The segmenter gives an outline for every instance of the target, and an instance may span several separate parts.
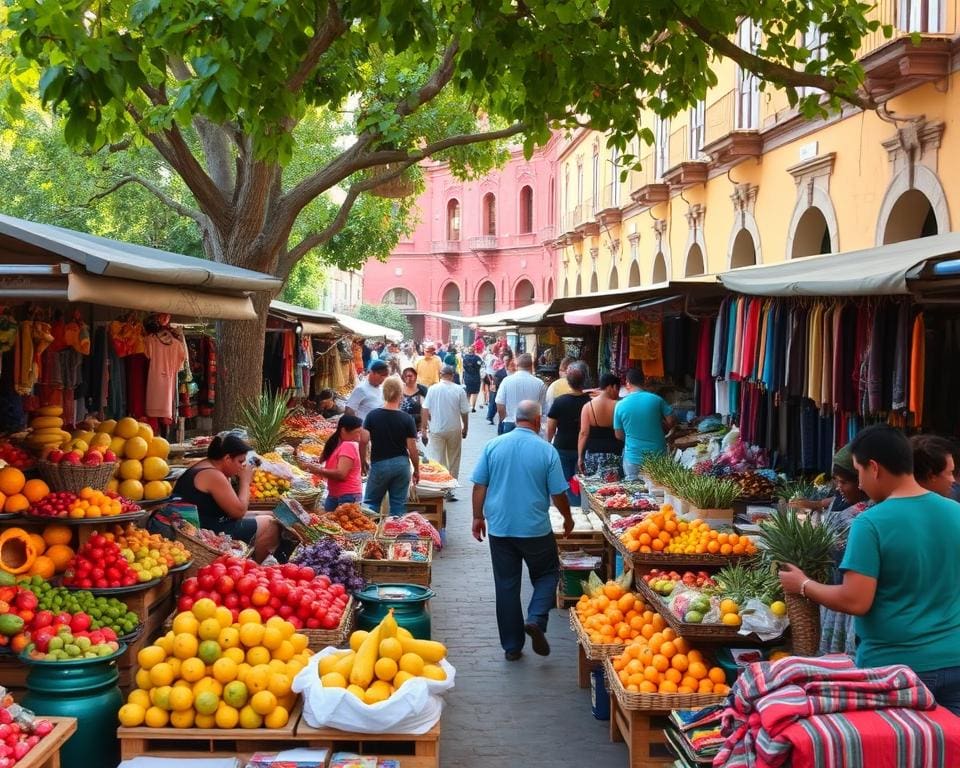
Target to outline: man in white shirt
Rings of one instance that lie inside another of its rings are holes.
[[[533,375],[533,357],[528,353],[523,353],[516,358],[517,372],[506,377],[497,389],[496,398],[497,409],[500,420],[499,433],[503,434],[511,431],[516,427],[515,414],[517,406],[523,401],[530,400],[539,403],[543,407],[545,399],[546,387],[543,381]]]
[[[382,383],[389,376],[389,366],[385,361],[376,360],[371,362],[366,378],[360,381],[351,393],[345,405],[344,410],[346,414],[354,415],[362,420],[374,409],[382,407],[384,403],[381,387]],[[366,472],[369,467],[368,452],[370,438],[367,429],[362,429],[359,444],[362,471]]]
[[[451,365],[443,365],[440,371],[440,381],[428,389],[422,408],[422,420],[423,430],[426,435],[427,452],[430,459],[443,464],[454,478],[458,478],[461,458],[462,441],[468,435],[468,418],[470,407],[464,388],[454,383],[453,379],[455,370]]]

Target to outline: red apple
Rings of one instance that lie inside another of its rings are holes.
[[[53,449],[48,453],[46,457],[49,462],[55,463],[60,462],[64,455],[63,451],[59,449]]]
[[[82,457],[80,453],[75,450],[71,450],[63,455],[61,460],[62,462],[74,465],[80,465],[82,462]]]
[[[103,462],[116,462],[117,458],[116,454],[112,450],[108,449],[103,453]]]

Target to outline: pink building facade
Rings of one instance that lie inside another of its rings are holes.
[[[499,312],[553,299],[555,291],[556,257],[552,244],[556,237],[557,138],[535,153],[528,162],[520,149],[513,150],[507,164],[482,179],[466,182],[456,179],[445,164],[430,162],[424,165],[425,188],[416,203],[417,226],[408,239],[401,241],[385,262],[371,261],[364,266],[363,301],[370,304],[391,303],[404,311],[413,326],[415,339],[447,340],[450,336],[450,323],[427,313],[433,312],[469,316]]]

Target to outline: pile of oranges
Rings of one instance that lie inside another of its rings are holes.
[[[614,581],[609,581],[593,596],[582,595],[575,607],[578,618],[592,644],[622,644],[642,636],[643,631],[648,632],[647,637],[666,626],[661,616],[649,608],[641,597],[623,589],[621,585]]]
[[[628,551],[644,553],[661,552],[675,554],[692,554],[752,555],[757,551],[754,543],[747,537],[732,533],[722,533],[710,528],[706,522],[701,520],[688,521],[677,518],[675,511],[670,505],[664,505],[660,511],[628,529],[622,534],[621,539]]]
[[[621,655],[612,659],[612,665],[625,689],[630,692],[668,694],[674,693],[687,694],[698,693],[703,694],[726,695],[728,691],[725,672],[719,667],[708,667],[701,652],[692,648],[685,639],[676,635],[669,627],[659,632],[653,633],[649,639],[639,639],[629,644]]]

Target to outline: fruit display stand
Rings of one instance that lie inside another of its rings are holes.
[[[441,723],[439,722],[424,734],[355,734],[328,728],[312,728],[302,718],[296,728],[295,742],[297,747],[324,748],[334,751],[346,751],[353,752],[366,756],[375,756],[380,760],[397,760],[403,768],[440,768],[440,743]]]
[[[175,758],[191,758],[238,757],[242,760],[248,759],[253,753],[261,751],[274,752],[289,746],[295,739],[295,730],[302,711],[302,704],[299,700],[284,728],[227,729],[185,728],[118,727],[117,736],[120,743],[121,759],[125,760],[140,756]]]
[[[429,538],[419,538],[414,540],[375,538],[359,541],[357,550],[360,557],[357,561],[360,576],[368,583],[374,584],[383,583],[408,583],[426,587],[431,586],[432,574],[433,540]],[[426,561],[388,559],[391,548],[405,544],[415,543],[426,550]],[[384,554],[384,558],[369,558],[370,547],[380,547],[380,552]]]
[[[60,768],[60,750],[63,745],[77,730],[77,720],[72,717],[55,717],[51,716],[43,718],[53,723],[53,730],[41,739],[34,748],[15,764],[20,768]]]
[[[127,606],[130,611],[137,614],[140,619],[142,630],[139,636],[128,644],[127,650],[118,660],[118,669],[120,673],[119,687],[125,691],[132,687],[138,653],[144,647],[150,644],[161,633],[165,620],[174,611],[176,597],[174,588],[174,578],[169,575],[149,588],[136,592],[117,595]]]
[[[354,628],[357,604],[354,598],[350,597],[343,612],[340,623],[336,628],[330,630],[306,628],[299,630],[309,638],[309,648],[314,652],[329,646],[340,647],[345,647],[349,637]]]
[[[444,505],[444,495],[434,497],[421,497],[416,500],[408,500],[406,504],[406,512],[418,512],[439,531],[445,530],[446,524],[446,513]]]
[[[628,768],[664,768],[674,765],[675,758],[666,746],[666,717],[673,709],[699,708],[723,703],[725,696],[712,694],[652,694],[627,692],[613,668],[611,658],[606,658],[603,663],[610,699],[610,740],[626,742],[629,757]]]
[[[622,653],[625,647],[624,643],[599,644],[591,642],[575,610],[570,610],[569,615],[571,628],[577,638],[578,646],[578,655],[577,678],[579,688],[584,689],[590,687],[590,675],[593,670],[602,667],[604,659],[613,657]]]

